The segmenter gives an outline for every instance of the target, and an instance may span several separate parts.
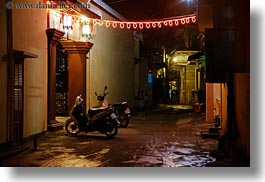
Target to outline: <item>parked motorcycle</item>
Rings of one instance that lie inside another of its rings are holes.
[[[129,121],[131,117],[131,113],[127,102],[125,102],[114,104],[108,104],[108,102],[105,98],[108,93],[107,90],[107,86],[105,86],[102,94],[98,95],[96,91],[95,94],[97,97],[98,102],[99,100],[99,107],[113,106],[115,113],[117,116],[120,123],[120,127],[127,127],[129,123]]]
[[[84,104],[84,99],[82,99],[81,95],[76,97],[75,103],[70,112],[70,117],[65,123],[65,128],[66,132],[72,135],[76,136],[79,132],[83,131],[84,132],[89,132],[98,131],[98,132],[106,134],[109,138],[116,136],[118,132],[118,128],[119,124],[118,118],[114,112],[114,108],[112,107],[106,106],[108,107],[91,108],[88,110],[88,114],[84,114],[83,112]]]

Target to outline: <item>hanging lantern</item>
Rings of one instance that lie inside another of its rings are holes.
[[[63,28],[68,30],[69,29],[73,29],[72,24],[72,16],[70,15],[64,15],[63,20]]]
[[[88,37],[91,33],[91,29],[89,24],[83,24],[82,31],[83,36]]]

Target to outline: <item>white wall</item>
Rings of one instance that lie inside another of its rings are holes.
[[[91,101],[90,105],[93,106],[97,105],[96,97],[94,92],[102,93],[105,85],[109,86],[108,87],[109,94],[106,99],[111,103],[124,101],[124,100],[128,101],[131,106],[134,102],[134,40],[133,31],[125,29],[121,29],[117,28],[115,29],[96,26],[96,34],[92,41],[94,45],[90,53],[90,101]],[[103,16],[102,19],[110,20],[112,19],[110,16],[103,12]]]
[[[24,81],[24,137],[36,134],[47,129],[47,65],[47,40],[46,36],[47,22],[47,9],[14,9],[13,14],[13,33],[14,37],[13,39],[14,49],[29,52],[38,55],[38,58],[25,58]],[[32,0],[24,0],[23,3],[36,3],[36,1]],[[12,3],[22,3],[18,0],[16,0]]]

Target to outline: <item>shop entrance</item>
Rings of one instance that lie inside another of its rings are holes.
[[[68,90],[69,92],[68,83],[68,57],[67,53],[63,48],[61,44],[58,44],[56,47],[56,116],[68,116],[69,113],[68,108]]]

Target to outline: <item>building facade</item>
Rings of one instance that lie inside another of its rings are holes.
[[[107,97],[110,103],[126,101],[132,106],[134,105],[134,81],[134,59],[135,55],[134,46],[134,32],[130,30],[124,30],[97,26],[91,23],[90,18],[112,20],[125,20],[124,18],[100,0],[96,1],[62,1],[60,5],[57,1],[45,1],[28,0],[21,2],[14,0],[11,6],[8,1],[1,1],[1,9],[0,58],[0,90],[0,127],[2,131],[0,135],[0,143],[1,149],[17,146],[23,146],[29,141],[35,141],[47,131],[57,125],[56,116],[67,115],[77,95],[82,95],[86,102],[86,109],[97,105],[95,92],[101,93],[105,85],[108,86],[109,95]]]
[[[206,120],[211,123],[217,114],[221,119],[220,127],[222,128],[221,132],[226,140],[226,144],[223,148],[231,161],[231,165],[240,166],[250,166],[250,41],[250,31],[249,27],[250,23],[250,1],[245,1],[239,4],[232,1],[216,1],[207,0],[199,2],[199,15],[201,22],[199,21],[199,27],[200,31],[205,32],[206,66]]]

